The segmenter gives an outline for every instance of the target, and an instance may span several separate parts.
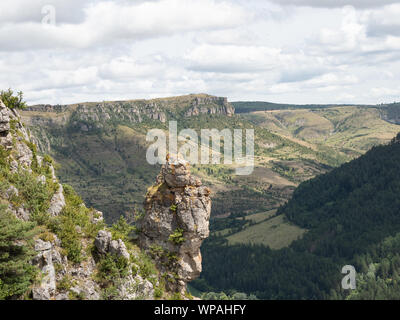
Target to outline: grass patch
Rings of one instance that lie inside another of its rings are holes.
[[[268,246],[272,249],[278,249],[289,246],[293,241],[301,237],[306,231],[284,220],[283,214],[260,223],[249,227],[239,232],[227,237],[229,244],[250,244],[248,243],[257,244],[262,244]]]

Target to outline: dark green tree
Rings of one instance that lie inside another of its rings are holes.
[[[33,244],[33,237],[35,234],[35,224],[30,222],[24,222],[18,219],[6,210],[5,206],[0,206],[0,295],[0,299],[7,299],[19,297],[27,293],[34,280],[37,273],[37,268],[31,265],[30,262],[34,255]]]

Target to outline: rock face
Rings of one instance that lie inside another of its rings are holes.
[[[49,300],[56,290],[56,279],[55,270],[53,262],[53,255],[59,255],[59,253],[53,248],[53,244],[50,242],[46,242],[38,238],[35,243],[35,251],[37,252],[37,256],[33,260],[33,264],[38,266],[42,273],[42,276],[40,284],[32,289],[33,300]]]
[[[164,123],[168,121],[170,113],[179,110],[187,117],[196,116],[202,114],[217,114],[231,116],[235,113],[234,107],[228,101],[226,97],[217,97],[209,95],[202,94],[198,95],[191,95],[161,99],[145,100],[112,101],[108,102],[84,103],[69,105],[38,105],[29,107],[22,112],[23,120],[33,129],[38,139],[35,141],[39,148],[43,152],[50,152],[52,141],[46,129],[69,127],[77,131],[84,133],[89,133],[94,130],[104,129],[110,123],[118,122],[131,123],[140,123],[146,120],[156,120]]]
[[[211,209],[210,190],[201,183],[200,179],[191,176],[188,162],[176,156],[167,157],[167,163],[163,165],[155,185],[148,190],[145,202],[145,215],[139,222],[140,233],[139,238],[139,245],[153,255],[158,263],[158,267],[169,275],[171,280],[167,284],[170,290],[178,291],[182,293],[186,292],[186,284],[199,276],[202,269],[200,248],[202,241],[209,236],[209,221]]]
[[[10,129],[10,118],[9,111],[6,107],[3,102],[0,102],[0,135],[2,136],[6,136],[8,133]]]
[[[59,184],[57,192],[54,194],[51,200],[50,206],[48,210],[48,212],[51,216],[55,216],[59,215],[66,204],[65,199],[63,192],[63,188],[61,184]]]
[[[195,116],[201,114],[224,114],[230,117],[234,114],[235,110],[233,106],[229,103],[226,97],[214,97],[210,96],[208,97],[196,97],[193,101],[190,108],[185,112],[185,116],[188,117]]]
[[[7,150],[12,150],[9,161],[10,161],[10,168],[13,173],[18,172],[19,168],[32,173],[32,163],[37,163],[40,167],[42,164],[43,158],[33,153],[33,149],[35,145],[28,130],[22,124],[20,115],[17,110],[7,108],[0,99],[0,146],[4,147]],[[49,168],[52,175],[53,182],[58,184],[58,190],[53,196],[48,213],[54,216],[59,215],[61,211],[65,206],[65,202],[62,185],[58,183],[53,166],[46,163]],[[14,207],[10,203],[9,208],[18,218],[26,221],[29,220],[30,212],[22,206],[20,207]],[[9,200],[12,195],[18,196],[18,191],[14,186],[10,186],[9,188],[3,196]],[[42,175],[38,180],[45,184],[46,181],[46,177]]]

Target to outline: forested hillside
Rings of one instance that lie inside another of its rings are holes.
[[[296,189],[291,200],[285,205],[278,209],[277,215],[284,215],[288,221],[308,230],[302,238],[294,242],[287,248],[273,250],[260,246],[229,246],[222,242],[208,240],[202,278],[193,284],[205,289],[222,290],[236,289],[255,294],[260,298],[291,298],[302,299],[347,297],[350,293],[349,298],[365,298],[377,293],[370,288],[379,288],[379,296],[393,296],[393,284],[399,280],[398,245],[398,235],[400,228],[400,134],[389,145],[374,147],[363,156],[325,174],[303,183]],[[341,267],[348,264],[354,264],[360,273],[360,290],[352,293],[340,290]],[[252,267],[245,268],[244,263]]]

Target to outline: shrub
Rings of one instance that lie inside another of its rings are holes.
[[[15,96],[14,93],[11,89],[6,90],[8,91],[3,91],[3,89],[0,93],[0,98],[6,106],[7,107],[11,109],[23,109],[27,107],[26,102],[23,101],[23,94],[20,90]]]
[[[107,254],[101,258],[98,264],[98,271],[96,275],[95,280],[103,287],[102,294],[102,298],[107,300],[119,297],[118,294],[117,288],[120,281],[124,278],[129,275],[129,261],[124,257],[111,254]]]
[[[170,235],[168,240],[173,243],[178,245],[184,242],[185,242],[185,238],[183,236],[183,229],[179,228],[177,228],[174,232],[174,233]]]
[[[57,290],[62,291],[68,291],[74,284],[72,279],[71,276],[67,275],[65,275],[57,284]]]
[[[48,220],[49,216],[47,213],[52,195],[52,193],[46,185],[38,181],[35,176],[25,171],[21,171],[14,174],[10,177],[10,182],[13,183],[19,192],[19,196],[14,200],[18,202],[16,205],[23,203],[25,204],[25,208],[29,210],[31,217],[31,219],[39,224],[46,224]]]
[[[154,263],[145,253],[141,252],[138,259],[136,259],[135,263],[139,265],[139,275],[143,278],[150,280],[157,274],[157,270],[154,264]]]
[[[112,225],[111,230],[112,235],[114,240],[118,239],[122,239],[123,241],[128,242],[130,239],[129,235],[135,228],[135,227],[127,223],[126,219],[122,216],[120,216],[120,218],[117,222]]]

